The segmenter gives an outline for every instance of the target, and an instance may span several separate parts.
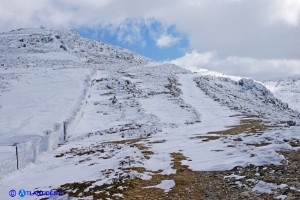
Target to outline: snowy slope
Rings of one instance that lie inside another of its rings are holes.
[[[187,158],[180,162],[195,171],[213,171],[230,170],[237,166],[244,167],[251,165],[261,166],[270,164],[279,165],[285,158],[277,151],[298,149],[291,141],[299,141],[299,113],[289,108],[287,104],[277,98],[266,87],[252,80],[235,77],[230,78],[213,72],[202,71],[195,73],[172,64],[155,62],[124,49],[82,38],[73,32],[42,29],[21,29],[0,35],[1,66],[0,71],[0,161],[0,187],[4,192],[0,198],[5,198],[10,188],[33,190],[62,189],[67,192],[76,193],[75,198],[99,198],[100,194],[110,198],[122,197],[124,188],[116,189],[119,193],[113,194],[112,188],[131,179],[140,178],[148,181],[156,174],[167,176],[178,173],[174,167],[172,154],[179,152]],[[159,184],[150,185],[144,189],[160,187],[167,193],[178,184],[169,178]],[[16,171],[15,147],[13,143],[18,143],[21,170]],[[67,184],[79,184],[83,191],[77,193],[73,187]],[[67,134],[64,139],[64,121]],[[144,171],[134,170],[142,167]]]
[[[72,130],[72,126],[76,121],[76,115],[80,114],[82,102],[85,100],[91,79],[95,73],[95,68],[97,64],[109,64],[116,63],[120,64],[147,63],[148,59],[142,57],[127,50],[116,47],[106,44],[88,40],[80,37],[75,32],[67,31],[59,31],[42,29],[20,29],[0,34],[0,91],[0,145],[10,150],[12,145],[17,145],[23,154],[19,167],[21,168],[30,162],[35,161],[37,155],[44,150],[50,150],[56,147],[58,143],[62,143],[64,139],[64,123],[68,122],[68,132]],[[16,167],[16,163],[15,152],[9,151],[9,158],[2,156],[0,164],[0,176],[8,171],[13,171]]]
[[[293,109],[299,112],[300,112],[300,77],[294,76],[296,77],[291,77],[283,79],[276,81],[271,81],[263,82],[263,83],[274,95],[276,97],[284,102],[288,103],[289,107]]]
[[[255,115],[275,123],[276,124],[285,122],[289,124],[299,123],[300,114],[296,111],[289,108],[287,103],[285,103],[278,99],[274,97],[270,90],[269,90],[261,84],[256,82],[251,79],[247,79],[243,78],[238,81],[234,81],[228,78],[207,76],[203,76],[195,79],[195,80],[200,88],[217,101],[234,109],[243,110],[248,115]]]
[[[47,67],[56,67],[60,68],[65,67],[74,67],[78,66],[78,61],[81,61],[81,67],[88,63],[98,64],[107,63],[122,63],[123,61],[126,63],[145,63],[149,61],[148,59],[122,48],[112,46],[104,43],[86,39],[81,37],[76,33],[72,31],[56,30],[50,30],[42,28],[40,29],[20,29],[0,34],[1,43],[0,44],[0,53],[1,67],[7,68],[8,67],[34,67],[34,66],[46,68]]]

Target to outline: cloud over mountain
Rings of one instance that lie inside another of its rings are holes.
[[[164,29],[151,29],[150,37],[153,42],[153,52],[146,55],[161,59],[180,57],[193,51],[202,52],[216,52],[219,61],[225,61],[223,68],[228,71],[226,64],[230,60],[239,60],[241,64],[246,66],[235,65],[235,70],[241,72],[247,68],[247,62],[258,64],[255,68],[260,69],[266,65],[279,66],[275,68],[262,68],[266,69],[276,69],[278,74],[284,69],[291,73],[297,72],[300,67],[297,63],[300,58],[300,29],[299,25],[300,11],[300,4],[298,0],[250,0],[193,0],[183,1],[179,0],[151,1],[125,0],[88,0],[84,1],[74,0],[53,1],[49,0],[31,0],[23,1],[13,0],[9,1],[1,0],[0,11],[0,30],[4,31],[16,28],[42,25],[52,28],[67,28],[78,29],[87,27],[94,29],[103,27],[113,35],[116,41],[122,43],[133,44],[137,43],[141,46],[148,48],[143,30],[153,19],[161,24]],[[182,37],[161,30],[174,26],[178,32],[186,34],[188,45],[181,45]],[[171,56],[158,50],[159,48],[177,48],[177,53]],[[137,19],[134,26],[128,24],[128,19]],[[155,51],[166,56],[162,57],[155,57]]]

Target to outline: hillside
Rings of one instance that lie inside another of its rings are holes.
[[[290,77],[278,80],[279,81],[267,81],[263,83],[275,96],[276,97],[287,103],[293,109],[299,112],[300,112],[300,76],[293,76],[295,77]]]
[[[92,199],[218,199],[252,199],[287,198],[296,199],[300,197],[299,173],[300,121],[297,109],[261,84],[250,79],[241,78],[237,80],[211,73],[195,73],[175,65],[157,62],[121,48],[83,38],[71,31],[61,31],[42,29],[20,29],[0,34],[0,166],[0,177],[1,199],[5,199],[10,189],[41,190],[61,190],[65,195],[53,199],[83,198]],[[16,159],[16,145],[19,159],[18,165]]]

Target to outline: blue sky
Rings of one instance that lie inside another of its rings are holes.
[[[187,35],[177,30],[175,25],[164,26],[161,22],[154,19],[148,20],[147,21],[140,19],[127,19],[124,23],[115,25],[116,24],[111,24],[104,26],[100,26],[92,28],[88,27],[82,27],[75,29],[79,34],[87,38],[112,44],[118,46],[126,48],[145,56],[152,58],[156,60],[172,60],[176,58],[184,56],[186,51],[189,46],[189,41]]]

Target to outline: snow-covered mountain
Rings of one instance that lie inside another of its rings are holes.
[[[195,193],[195,199],[199,196],[193,182],[178,180],[182,172],[191,174],[203,171],[231,173],[241,173],[233,170],[255,166],[280,166],[286,158],[278,151],[299,149],[299,114],[295,106],[289,107],[288,102],[273,90],[270,83],[266,84],[269,89],[261,84],[250,79],[236,78],[235,80],[212,72],[201,72],[195,73],[172,64],[156,62],[125,49],[86,39],[71,31],[48,30],[44,28],[38,29],[20,29],[0,34],[0,187],[6,194],[0,194],[2,200],[11,188],[33,190],[61,189],[68,197],[103,198],[128,198],[132,195],[143,196],[143,192],[133,194],[135,190],[144,191],[149,195],[171,195],[172,199],[183,197],[184,193],[175,193],[187,187]],[[271,185],[278,196],[282,189],[278,182],[269,184],[270,179],[244,177],[239,179],[241,184],[256,195],[256,189]],[[160,188],[171,193],[150,193],[156,188]],[[293,188],[293,184],[285,180],[286,187]],[[160,184],[154,181],[161,180]],[[139,181],[134,184],[130,181]],[[31,180],[26,182],[19,180]]]
[[[287,103],[290,107],[291,108],[299,112],[300,112],[300,76],[294,76],[292,77],[285,78],[277,81],[267,81],[263,83],[275,96],[277,98]]]
[[[105,64],[120,63],[124,61],[127,63],[146,63],[149,59],[127,50],[104,43],[86,39],[79,36],[76,32],[59,30],[49,30],[44,28],[38,29],[21,29],[15,30],[5,33],[1,33],[1,66],[6,68],[11,67],[31,67],[45,65],[44,67],[51,67],[60,64],[66,67],[79,62],[97,64]]]

